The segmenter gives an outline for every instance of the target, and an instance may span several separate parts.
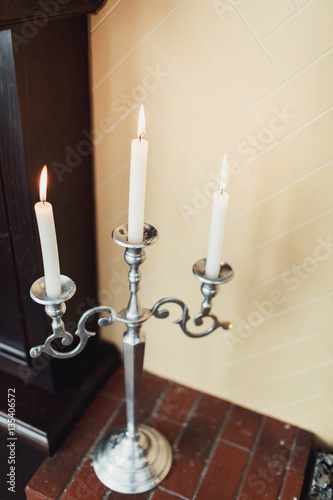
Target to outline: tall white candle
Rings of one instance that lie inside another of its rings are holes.
[[[145,132],[145,118],[143,105],[141,105],[139,114],[138,129],[138,138],[133,140],[131,144],[130,180],[129,193],[128,237],[128,243],[137,244],[143,241],[144,218],[145,202],[146,180],[148,149],[148,142],[143,139],[142,138]]]
[[[60,271],[56,233],[55,228],[52,205],[46,201],[47,183],[47,167],[44,165],[40,180],[40,200],[42,200],[34,205],[37,221],[40,239],[44,270],[46,292],[47,298],[54,299],[61,295]]]
[[[220,267],[226,219],[227,209],[229,198],[229,194],[224,189],[226,184],[227,172],[227,164],[226,155],[224,155],[221,176],[220,192],[219,190],[214,193],[212,209],[211,222],[210,231],[205,273],[206,277],[213,280],[218,278],[220,271]]]

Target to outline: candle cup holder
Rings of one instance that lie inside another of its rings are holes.
[[[165,478],[171,468],[172,460],[172,449],[166,438],[157,429],[138,423],[138,414],[145,345],[145,341],[141,333],[142,324],[152,316],[162,320],[169,316],[169,311],[163,307],[167,304],[177,304],[182,310],[182,314],[174,323],[178,324],[184,333],[192,338],[201,338],[211,333],[220,327],[226,331],[233,326],[228,322],[220,322],[218,318],[211,313],[211,302],[217,293],[219,285],[226,283],[233,278],[233,270],[227,263],[221,263],[220,274],[214,281],[205,276],[205,258],[194,263],[193,270],[196,277],[202,282],[201,291],[204,297],[200,311],[194,318],[193,322],[197,327],[202,325],[205,317],[211,319],[211,325],[201,333],[193,333],[186,327],[190,319],[188,308],[184,302],[175,298],[164,298],[155,303],[151,309],[142,308],[139,300],[140,268],[145,259],[145,248],[156,242],[158,238],[157,230],[152,226],[145,223],[143,241],[139,244],[129,244],[127,237],[127,224],[123,224],[113,229],[112,238],[119,245],[125,247],[124,258],[130,269],[128,276],[130,296],[127,308],[122,310],[117,314],[111,307],[101,306],[90,309],[81,316],[75,334],[80,340],[78,345],[71,351],[59,352],[51,345],[54,340],[60,338],[63,345],[71,345],[74,336],[67,332],[61,319],[66,309],[65,303],[75,292],[75,285],[69,278],[62,276],[61,281],[62,292],[60,297],[51,301],[46,297],[43,277],[31,286],[31,297],[37,302],[45,306],[46,313],[51,317],[53,334],[48,337],[43,345],[33,347],[30,351],[31,357],[37,357],[43,352],[55,358],[66,358],[74,356],[81,352],[89,338],[95,334],[86,330],[85,325],[90,316],[101,313],[107,313],[98,320],[99,326],[108,326],[115,322],[125,323],[127,329],[123,337],[123,344],[127,424],[108,433],[97,443],[93,460],[93,464],[96,474],[103,484],[116,492],[134,494],[151,490]]]

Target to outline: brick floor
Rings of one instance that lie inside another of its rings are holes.
[[[146,373],[143,379],[143,391],[140,415],[142,421],[155,427],[165,435],[172,445],[174,454],[172,469],[161,485],[153,491],[136,495],[125,495],[110,491],[99,481],[93,469],[91,461],[95,443],[107,430],[125,422],[123,367],[113,374],[85,413],[73,432],[54,456],[46,458],[26,487],[27,500],[172,500],[299,500],[313,438],[311,433],[274,419],[240,407],[225,401]]]

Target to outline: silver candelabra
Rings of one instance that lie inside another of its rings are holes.
[[[114,241],[125,248],[124,257],[126,262],[130,267],[129,278],[130,297],[127,308],[117,313],[109,306],[99,306],[86,311],[80,318],[75,335],[79,337],[79,343],[73,350],[65,352],[58,351],[52,344],[55,339],[60,339],[64,346],[72,345],[73,337],[65,328],[62,317],[66,309],[65,302],[74,295],[76,288],[74,282],[66,276],[61,276],[61,295],[56,299],[47,299],[44,278],[40,278],[32,285],[30,293],[33,300],[45,306],[46,313],[52,320],[52,334],[46,340],[44,344],[31,348],[30,355],[35,358],[42,353],[61,359],[73,357],[82,351],[90,337],[96,334],[86,329],[86,322],[92,315],[104,313],[97,322],[101,326],[108,326],[116,322],[124,323],[127,329],[123,337],[127,425],[109,432],[99,441],[96,447],[93,461],[94,469],[101,482],[114,491],[133,494],[147,491],[157,486],[168,475],[172,462],[172,452],[170,444],[162,434],[150,426],[139,424],[138,419],[139,398],[143,367],[145,341],[140,332],[142,324],[152,316],[160,319],[168,317],[169,313],[163,306],[172,303],[179,305],[183,314],[175,321],[189,337],[198,338],[208,335],[220,327],[226,330],[233,326],[228,322],[221,322],[211,312],[211,301],[216,294],[218,286],[231,280],[234,274],[232,268],[222,261],[218,278],[212,281],[205,276],[205,258],[194,263],[193,270],[196,277],[202,282],[201,291],[204,297],[200,312],[194,317],[194,325],[201,326],[205,317],[210,317],[211,325],[201,333],[191,333],[186,326],[190,318],[187,306],[181,300],[174,298],[164,298],[155,303],[151,310],[141,307],[139,298],[140,266],[145,260],[144,248],[156,242],[158,238],[158,231],[152,226],[145,223],[143,243],[137,244],[129,244],[127,236],[127,223],[114,228],[112,235]]]

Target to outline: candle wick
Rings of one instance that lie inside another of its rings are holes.
[[[221,190],[221,194],[223,194],[224,188],[222,186]]]
[[[142,130],[140,134],[138,136],[138,140],[141,142],[144,135],[146,131],[147,130]]]

